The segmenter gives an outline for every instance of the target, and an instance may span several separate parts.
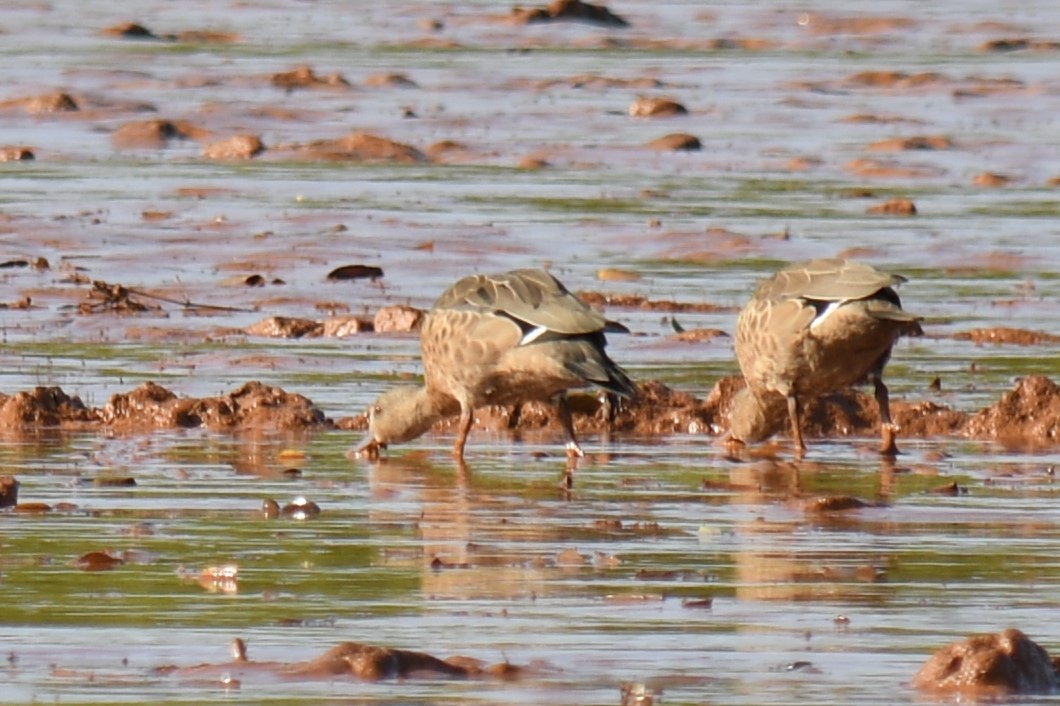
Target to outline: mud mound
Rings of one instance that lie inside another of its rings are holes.
[[[307,398],[256,382],[249,382],[229,394],[210,398],[179,398],[174,392],[148,381],[132,392],[116,394],[103,408],[87,408],[78,397],[70,397],[59,387],[40,387],[8,396],[0,395],[0,428],[11,430],[58,428],[70,430],[88,430],[104,426],[123,432],[139,432],[162,428],[180,428],[203,427],[218,430],[258,428],[297,429],[328,424],[327,419]]]
[[[1019,694],[1047,694],[1053,692],[1058,686],[1055,668],[1047,652],[1019,630],[1009,628],[997,634],[974,635],[940,649],[928,659],[914,677],[913,685],[919,689],[934,692],[955,692],[992,697]]]
[[[979,345],[986,344],[1034,346],[1032,345],[1048,345],[1060,343],[1060,336],[1044,332],[1006,327],[994,327],[974,329],[967,331],[954,333],[951,337],[955,340],[969,340]]]
[[[155,429],[201,427],[217,431],[264,429],[292,430],[326,426],[352,431],[367,430],[366,414],[331,421],[308,398],[252,380],[226,395],[203,398],[183,398],[151,381],[129,392],[116,394],[101,408],[88,407],[58,387],[41,387],[7,396],[0,393],[0,429],[20,431],[44,428],[88,431],[104,427],[124,433],[148,432]],[[740,375],[719,378],[706,399],[672,389],[657,380],[641,381],[633,398],[622,400],[590,392],[569,395],[576,433],[583,436],[614,432],[643,437],[683,434],[718,436],[726,432],[733,396],[745,385]],[[905,437],[963,436],[1021,446],[1048,446],[1060,443],[1060,386],[1043,376],[1029,376],[1018,381],[1017,386],[994,405],[972,416],[931,401],[892,402],[893,417]],[[878,432],[880,421],[874,397],[859,390],[846,390],[806,402],[803,417],[803,432],[809,437],[871,436]],[[473,430],[493,432],[543,430],[559,433],[561,429],[555,409],[549,404],[529,403],[518,409],[497,407],[477,409]],[[456,417],[437,423],[435,432],[454,433]],[[775,431],[787,434],[786,422]]]
[[[512,679],[523,675],[529,668],[506,663],[488,664],[480,660],[463,656],[454,656],[442,659],[425,652],[343,641],[312,660],[297,662],[269,662],[248,660],[245,642],[237,637],[232,644],[233,660],[229,662],[181,667],[168,665],[155,668],[154,673],[186,680],[264,674],[276,678],[301,681],[328,680],[344,676],[372,682],[388,679],[401,679],[414,678],[435,679],[442,677],[466,679],[471,678],[491,678]]]
[[[36,387],[31,392],[22,391],[10,396],[0,395],[0,427],[7,429],[23,429],[33,427],[51,427],[90,424],[99,420],[98,411],[86,407],[78,396],[71,397],[58,387]]]
[[[527,24],[557,21],[577,21],[611,27],[628,27],[629,23],[623,18],[610,11],[607,7],[584,2],[580,0],[554,0],[545,7],[533,8],[514,8],[512,12],[511,21],[517,24]]]
[[[1016,387],[995,404],[972,417],[962,431],[963,435],[974,438],[986,438],[1019,445],[1052,445],[1060,441],[1060,386],[1043,376],[1028,376],[1017,381]]]
[[[147,382],[131,392],[114,395],[100,413],[105,423],[119,430],[130,431],[159,428],[187,428],[204,427],[215,430],[255,428],[296,429],[326,424],[326,417],[307,398],[256,382],[249,382],[229,394],[211,398],[179,398],[172,392],[154,383]]]

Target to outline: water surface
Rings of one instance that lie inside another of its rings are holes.
[[[1019,36],[1056,41],[1060,16],[1052,3],[932,5],[891,0],[859,4],[611,3],[634,26],[623,31],[580,25],[518,27],[497,20],[509,7],[492,3],[268,3],[251,6],[202,3],[95,3],[59,1],[0,9],[1,101],[63,89],[85,105],[75,114],[4,112],[0,143],[34,147],[36,161],[0,165],[3,260],[46,257],[52,267],[0,270],[0,303],[31,296],[31,309],[0,308],[0,391],[55,384],[95,406],[149,379],[189,396],[220,394],[254,378],[308,396],[333,419],[357,413],[399,377],[419,372],[415,338],[395,335],[289,341],[247,337],[237,331],[270,315],[320,317],[329,302],[369,315],[386,303],[425,305],[466,272],[548,265],[572,288],[717,304],[719,312],[677,314],[681,326],[730,329],[754,282],[786,261],[847,253],[907,275],[905,306],[926,316],[928,338],[900,343],[888,372],[894,398],[937,401],[969,413],[992,403],[1023,374],[1059,375],[1055,347],[982,347],[947,336],[976,327],[1013,326],[1056,333],[1060,261],[1057,118],[1060,102],[1055,51],[984,52],[982,42]],[[475,436],[466,473],[453,467],[447,437],[427,436],[376,465],[348,460],[351,433],[228,436],[195,430],[129,437],[76,435],[4,436],[0,468],[22,481],[21,500],[74,506],[41,515],[0,514],[1,649],[8,658],[0,698],[10,702],[347,701],[382,703],[619,703],[622,682],[644,683],[667,703],[766,704],[916,703],[908,682],[929,652],[965,634],[1014,626],[1055,650],[1058,534],[1053,450],[1021,451],[955,438],[904,441],[896,467],[881,466],[870,439],[818,440],[802,465],[729,462],[708,436],[590,439],[572,493],[563,492],[557,439]],[[302,661],[345,639],[543,667],[514,684],[415,680],[374,684],[245,678],[238,689],[156,676],[155,666],[226,662],[232,637],[247,639],[252,660]],[[206,162],[197,143],[175,141],[163,150],[116,150],[109,132],[145,116],[194,121],[221,136],[254,131],[269,147],[367,130],[423,148],[442,139],[462,142],[469,156],[446,164],[358,165],[284,160],[269,151],[247,164]],[[736,367],[728,341],[675,343],[667,314],[610,309],[638,335],[612,338],[610,351],[632,372],[702,396]],[[90,280],[118,283],[174,299],[239,309],[191,315],[172,303],[137,316],[77,314]],[[235,44],[126,41],[99,35],[102,28],[131,19],[162,35],[197,28],[239,33]],[[301,64],[347,77],[351,90],[281,92],[267,78]],[[689,107],[689,116],[644,121],[626,115],[637,95],[669,96]],[[846,494],[877,504],[838,516],[815,516],[792,496]],[[851,75],[874,70],[940,74],[934,84],[873,88],[850,83]],[[305,522],[261,518],[263,498],[319,502],[322,516]],[[877,152],[873,142],[917,135],[947,135],[952,150]],[[356,261],[385,268],[382,283],[325,283],[331,268]],[[239,567],[238,592],[208,592],[193,579],[203,567]],[[70,564],[80,554],[106,548],[130,559],[112,572],[87,573]],[[672,131],[699,136],[700,152],[663,154],[642,145]],[[858,17],[902,19],[890,29],[820,29],[822,21]],[[911,218],[867,215],[866,208],[892,198],[912,198],[919,213]],[[368,75],[405,73],[419,88],[373,88]],[[658,80],[659,86],[577,84],[585,76]],[[859,173],[852,163],[868,158],[898,169],[889,176]],[[636,282],[598,281],[604,267],[637,272]],[[231,281],[256,272],[280,282],[250,289]],[[975,185],[982,171],[1011,177],[1003,189]],[[718,48],[710,39],[763,40],[761,48]],[[97,485],[100,476],[134,476],[135,488]],[[519,169],[527,155],[546,159],[545,170]],[[954,481],[964,492],[954,497],[931,491]],[[683,606],[710,597],[710,609]]]

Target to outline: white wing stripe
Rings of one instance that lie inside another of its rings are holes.
[[[526,333],[521,340],[519,344],[520,346],[529,344],[547,332],[548,328],[544,326],[538,326]]]
[[[844,302],[831,302],[825,309],[824,311],[814,318],[810,325],[811,332],[815,329],[824,322],[827,317],[843,305]]]

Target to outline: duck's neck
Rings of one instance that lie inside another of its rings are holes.
[[[776,433],[782,428],[787,408],[785,398],[779,395],[769,395],[765,401],[761,399],[748,388],[742,388],[733,398],[730,416],[730,427],[733,438],[749,443],[757,443]]]
[[[408,438],[417,438],[431,429],[436,423],[460,413],[460,406],[457,400],[449,395],[431,390],[426,387],[420,387],[409,401],[412,409],[411,414],[407,417],[410,421],[410,434]]]

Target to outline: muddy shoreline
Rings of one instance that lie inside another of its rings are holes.
[[[0,425],[7,434],[31,433],[49,430],[143,434],[159,429],[204,428],[213,431],[285,431],[336,428],[352,431],[367,430],[367,414],[330,419],[307,397],[253,380],[224,395],[204,398],[181,397],[159,384],[148,382],[128,392],[115,394],[106,404],[95,408],[57,387],[40,387],[11,394],[0,393]],[[893,402],[893,414],[904,438],[959,438],[1000,442],[1011,448],[1046,448],[1060,444],[1060,386],[1044,376],[1028,376],[1017,381],[1013,388],[994,404],[973,413],[960,412],[932,399]],[[732,396],[743,387],[743,378],[732,376],[719,380],[706,399],[675,390],[657,381],[639,381],[637,395],[622,404],[613,420],[605,419],[599,397],[576,392],[570,401],[579,434],[626,434],[639,438],[687,435],[719,436],[725,433]],[[813,439],[872,435],[880,422],[873,397],[859,390],[853,389],[815,399],[805,406],[805,431]],[[525,406],[514,427],[510,422],[511,410],[495,407],[478,410],[474,429],[494,432],[536,430],[561,431],[553,409],[535,402]],[[451,431],[454,418],[435,425],[435,433]]]

